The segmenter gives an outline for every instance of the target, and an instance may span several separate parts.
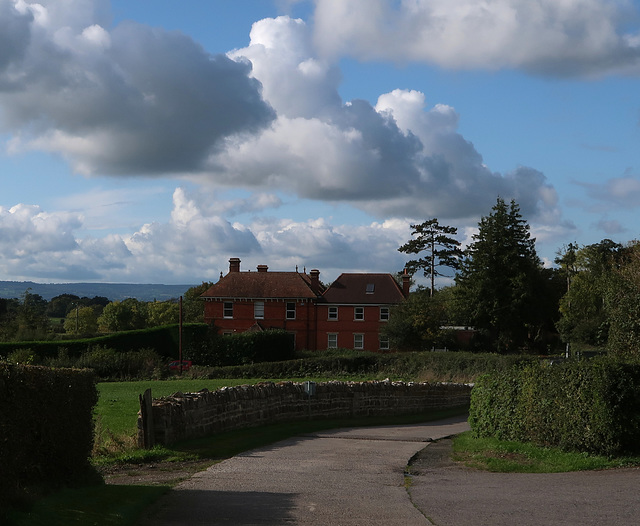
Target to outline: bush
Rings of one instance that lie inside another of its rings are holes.
[[[141,349],[152,349],[162,357],[173,359],[177,358],[179,350],[179,327],[178,324],[132,331],[128,331],[87,339],[29,342],[0,342],[0,356],[6,356],[12,352],[23,349],[30,349],[36,357],[36,363],[41,364],[48,359],[56,358],[63,347],[69,356],[78,358],[89,349],[98,346],[102,346],[114,349],[119,352],[134,351]],[[196,345],[207,340],[209,336],[209,326],[205,324],[197,324],[184,324],[182,338],[183,348]]]
[[[74,367],[92,369],[96,375],[102,379],[115,380],[122,380],[138,378],[151,378],[157,368],[163,364],[162,358],[152,349],[142,349],[138,351],[118,352],[113,349],[102,346],[96,346],[80,357]]]
[[[0,480],[0,509],[23,502],[33,493],[100,479],[91,467],[89,460],[93,443],[93,408],[97,401],[97,393],[94,374],[88,371],[68,370],[52,370],[48,368],[0,364],[0,445],[0,465],[2,469]]]
[[[249,331],[233,335],[213,336],[206,342],[202,342],[198,345],[192,345],[188,350],[186,356],[190,357],[196,364],[208,366],[222,366],[248,364],[260,362],[269,362],[286,360],[294,358],[294,343],[292,334],[282,330],[269,330],[260,332]]]
[[[469,422],[476,437],[494,437],[507,440],[527,441],[544,446],[556,446],[564,449],[611,456],[640,449],[640,365],[620,362],[609,358],[597,358],[590,361],[570,362],[563,364],[533,364],[481,377],[476,383],[472,396]]]
[[[337,351],[305,352],[299,353],[297,359],[275,362],[250,364],[231,367],[220,367],[209,371],[208,376],[212,378],[264,378],[343,377],[351,376],[364,377],[391,377],[409,380],[426,380],[436,378],[442,381],[471,381],[480,375],[489,372],[510,369],[514,364],[531,362],[532,358],[520,356],[504,356],[489,354],[424,352],[383,354],[361,351],[335,350]]]

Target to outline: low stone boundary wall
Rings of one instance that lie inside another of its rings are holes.
[[[141,397],[141,408],[138,420],[138,440],[140,447],[151,447],[155,444],[169,444],[182,440],[201,437],[225,431],[293,420],[339,418],[408,414],[417,414],[429,411],[469,406],[472,385],[465,384],[428,383],[381,382],[333,382],[312,384],[312,395],[307,394],[304,383],[282,382],[277,384],[272,382],[222,388],[215,391],[204,390],[197,393],[176,393],[170,396],[152,400],[150,390]]]

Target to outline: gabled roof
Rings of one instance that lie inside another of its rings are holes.
[[[203,298],[222,299],[242,298],[251,299],[314,299],[318,296],[311,289],[311,278],[306,273],[292,272],[246,272],[230,272],[200,296]]]
[[[347,304],[399,304],[405,299],[401,288],[391,274],[351,273],[342,273],[327,289],[322,296],[324,303]]]

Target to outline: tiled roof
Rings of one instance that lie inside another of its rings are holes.
[[[292,298],[300,299],[304,298],[315,299],[316,295],[311,288],[311,279],[306,273],[290,272],[246,272],[230,272],[200,296],[204,298],[236,298],[259,299],[277,298],[281,299]]]
[[[327,289],[323,295],[323,301],[327,303],[344,304],[396,304],[401,302],[405,299],[401,288],[391,274],[351,273],[342,273]]]

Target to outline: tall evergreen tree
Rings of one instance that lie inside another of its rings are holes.
[[[519,207],[513,199],[508,206],[502,198],[498,199],[489,216],[481,218],[478,233],[473,236],[473,241],[465,251],[460,271],[456,278],[457,292],[471,324],[488,335],[498,351],[511,352],[529,343],[541,326],[542,318],[539,298],[543,284],[542,266],[535,249],[535,239],[530,237],[529,225],[521,216]]]
[[[459,269],[459,260],[462,255],[459,241],[452,237],[457,234],[457,228],[440,224],[435,217],[420,224],[411,225],[413,238],[399,248],[398,251],[410,254],[419,254],[426,251],[425,257],[407,262],[406,267],[409,272],[413,273],[420,269],[424,270],[424,275],[430,277],[430,295],[434,296],[436,276],[446,276],[437,269],[442,266]]]

